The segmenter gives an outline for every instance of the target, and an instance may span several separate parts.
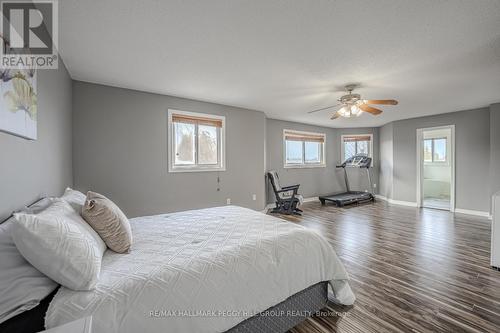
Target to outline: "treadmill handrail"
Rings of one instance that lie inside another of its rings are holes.
[[[348,165],[342,164],[340,165],[336,165],[336,168],[370,168],[373,167],[369,165],[367,166],[360,166]]]
[[[372,158],[364,154],[357,154],[345,160],[342,164],[338,165],[337,166],[345,169],[346,167],[359,168],[364,168],[369,169],[371,166]],[[352,164],[352,162],[356,162],[356,164]]]

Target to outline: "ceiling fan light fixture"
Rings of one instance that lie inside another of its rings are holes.
[[[357,105],[352,105],[350,108],[351,114],[357,116],[359,116],[361,112],[359,111],[361,111],[358,107]]]
[[[380,115],[383,111],[375,107],[371,106],[372,104],[379,105],[397,105],[398,101],[393,99],[385,100],[368,100],[362,99],[360,94],[351,92],[356,88],[356,85],[347,85],[346,87],[347,93],[338,99],[339,104],[333,105],[307,112],[312,113],[321,111],[333,108],[339,106],[343,106],[336,112],[332,114],[331,120],[336,119],[340,117],[346,118],[357,117],[364,113],[368,113],[375,116]]]
[[[351,111],[352,110],[348,109],[348,106],[345,106],[341,108],[338,112],[340,116],[347,118],[351,117]]]

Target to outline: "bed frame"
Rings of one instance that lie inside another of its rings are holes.
[[[227,331],[225,333],[257,333],[286,332],[304,320],[312,314],[324,308],[328,302],[328,282],[320,282],[305,289],[291,296],[284,301],[268,309],[261,314],[249,318]],[[297,315],[289,316],[290,312],[301,315]],[[264,315],[268,313],[271,315]]]
[[[15,211],[6,216],[0,216],[0,224],[4,223],[5,222],[11,218],[12,218],[15,212]],[[31,207],[33,205],[46,198],[47,197],[40,197],[31,203],[25,206],[26,207]]]
[[[291,296],[284,301],[268,309],[261,314],[249,318],[227,331],[225,333],[266,333],[285,332],[298,324],[311,315],[325,307],[328,301],[328,282],[320,282],[305,289]],[[37,306],[16,316],[11,318],[0,324],[0,332],[33,333],[39,332],[45,330],[44,323],[45,314],[52,299],[57,291],[57,288]],[[290,316],[290,312],[299,315]]]

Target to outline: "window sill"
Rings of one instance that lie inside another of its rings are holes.
[[[301,165],[284,165],[284,168],[287,169],[301,169],[318,168],[325,168],[326,166],[326,164],[314,164],[306,165],[308,164],[305,164]]]
[[[226,168],[224,167],[222,168],[169,168],[168,172],[171,173],[181,173],[200,172],[217,172],[226,171]]]

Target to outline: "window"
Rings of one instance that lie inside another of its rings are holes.
[[[284,130],[284,168],[303,167],[325,167],[324,149],[325,139],[325,134],[294,131],[290,130]]]
[[[342,144],[341,151],[343,159],[342,162],[353,156],[359,154],[363,154],[372,157],[372,148],[373,134],[364,134],[362,135],[342,135]]]
[[[431,138],[429,139],[424,139],[424,163],[447,163],[447,138]]]
[[[224,155],[225,157],[225,117],[205,114],[173,110],[168,110],[168,117],[169,141],[168,145],[169,153],[169,172],[206,171],[218,171],[225,170]]]

